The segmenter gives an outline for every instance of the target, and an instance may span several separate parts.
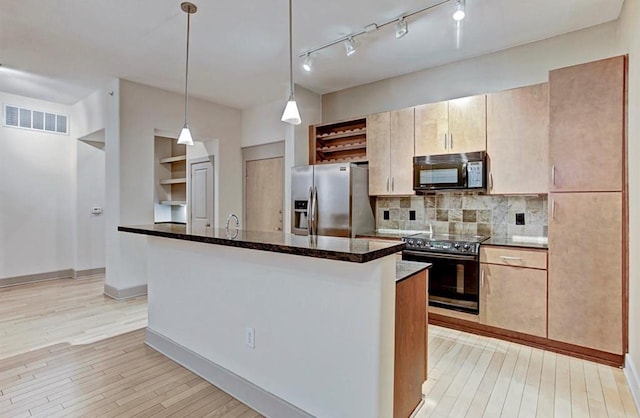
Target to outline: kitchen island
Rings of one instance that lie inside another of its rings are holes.
[[[118,228],[124,232],[148,235],[148,344],[267,416],[307,417],[312,416],[393,417],[396,266],[395,253],[405,248],[403,243],[317,236],[311,237],[290,235],[280,232],[263,232],[215,230],[206,235],[188,234],[185,226],[162,224]]]

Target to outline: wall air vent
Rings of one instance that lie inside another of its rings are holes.
[[[4,105],[4,126],[9,127],[18,128],[65,135],[69,133],[69,126],[68,128],[69,119],[67,115],[61,115],[9,105]]]

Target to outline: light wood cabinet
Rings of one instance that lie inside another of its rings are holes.
[[[489,163],[488,194],[547,194],[549,189],[548,183],[549,149],[548,143],[549,115],[548,83],[499,92],[487,95],[487,151]]]
[[[484,151],[486,147],[486,95],[479,95],[436,103],[422,105],[415,107],[415,154],[419,156],[427,155]]]
[[[550,96],[550,125],[549,129],[550,167],[550,192],[573,191],[621,191],[623,187],[625,109],[625,78],[626,58],[622,56],[551,71],[549,76]]]
[[[622,354],[623,331],[622,326],[623,281],[622,260],[622,193],[614,192],[599,193],[561,193],[549,195],[549,339],[577,345],[616,354]]]
[[[414,112],[413,107],[397,111],[380,113],[368,116],[367,121],[367,158],[369,162],[369,195],[414,195],[413,186],[414,125]]]
[[[480,312],[479,323],[486,325],[545,338],[547,334],[547,272],[546,268],[547,252],[543,250],[527,250],[498,247],[482,247],[480,254],[481,281],[480,298]]]

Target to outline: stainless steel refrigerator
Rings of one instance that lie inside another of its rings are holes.
[[[292,191],[292,233],[299,235],[318,235],[344,237],[355,237],[356,234],[375,230],[375,224],[372,206],[368,193],[368,167],[364,165],[334,163],[311,166],[301,166],[293,167],[291,183]]]

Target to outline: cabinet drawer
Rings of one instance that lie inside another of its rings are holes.
[[[517,267],[521,267],[541,269],[547,269],[547,250],[532,250],[516,249],[504,247],[491,247],[483,246],[480,250],[480,263],[486,263],[504,265]]]

